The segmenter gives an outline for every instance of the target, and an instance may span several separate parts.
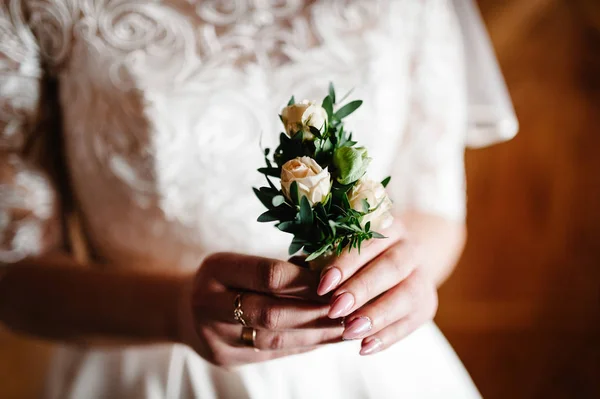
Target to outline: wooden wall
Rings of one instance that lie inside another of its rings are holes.
[[[469,151],[466,159],[468,179],[469,208],[468,225],[470,237],[465,253],[455,274],[442,289],[437,321],[459,354],[486,398],[600,398],[600,61],[600,1],[594,0],[481,0],[480,4],[510,89],[521,124],[520,135],[511,142],[486,149]]]

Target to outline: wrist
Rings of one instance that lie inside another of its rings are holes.
[[[178,280],[177,285],[174,305],[171,314],[175,316],[171,320],[171,325],[169,329],[171,333],[171,341],[175,343],[185,344],[189,344],[190,340],[190,333],[194,327],[194,318],[192,306],[192,296],[194,285],[195,273],[186,273]]]

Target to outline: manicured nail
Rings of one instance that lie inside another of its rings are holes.
[[[355,302],[354,297],[351,293],[346,292],[337,297],[333,303],[331,309],[329,310],[328,317],[334,319],[342,317],[347,316]]]
[[[342,278],[341,272],[337,267],[332,267],[323,275],[321,279],[317,290],[317,294],[321,296],[326,294],[336,287],[340,282]]]
[[[364,342],[360,351],[360,355],[368,355],[373,354],[381,350],[383,345],[383,342],[378,338],[370,338]]]
[[[358,338],[362,336],[366,333],[372,329],[372,324],[371,320],[367,317],[359,317],[354,319],[347,324],[342,336],[344,340],[350,340]]]

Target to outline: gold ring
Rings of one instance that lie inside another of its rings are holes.
[[[247,326],[247,324],[243,317],[244,313],[242,309],[242,293],[238,293],[234,301],[234,313],[233,311],[234,320],[238,321],[243,327]]]
[[[255,351],[258,351],[255,344],[257,332],[257,330],[251,327],[248,327],[244,326],[243,328],[242,326],[241,338],[241,342],[245,345],[243,346],[254,348]]]

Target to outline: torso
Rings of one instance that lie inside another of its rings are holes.
[[[47,62],[59,84],[63,123],[70,173],[95,253],[114,264],[141,264],[195,266],[207,252],[227,250],[283,257],[290,237],[255,221],[262,208],[250,189],[263,183],[261,175],[255,171],[264,163],[260,146],[273,146],[281,130],[277,115],[292,93],[298,98],[322,98],[331,80],[341,93],[353,89],[352,97],[365,100],[363,108],[347,121],[374,157],[374,176],[385,175],[401,137],[407,112],[410,59],[419,1],[282,1],[218,1],[50,0],[31,3],[30,20],[41,40]],[[402,8],[403,20],[392,19],[390,8]]]

